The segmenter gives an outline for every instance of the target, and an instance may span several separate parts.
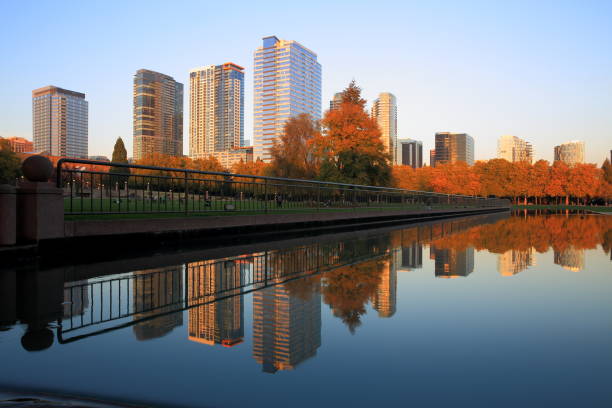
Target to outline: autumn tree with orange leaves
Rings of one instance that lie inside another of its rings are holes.
[[[314,155],[310,148],[310,143],[319,133],[318,125],[309,114],[303,113],[287,120],[284,127],[284,133],[277,142],[276,140],[270,151],[272,157],[272,161],[270,167],[270,174],[274,176],[280,177],[302,179],[315,179],[318,174],[318,157]]]
[[[361,98],[361,89],[352,81],[342,94],[342,102],[338,108],[327,111],[321,123],[323,128],[322,133],[315,136],[310,144],[314,153],[320,160],[319,180],[378,186],[389,186],[391,182],[391,175],[390,156],[385,151],[381,138],[381,133],[377,123],[365,110],[365,100]]]

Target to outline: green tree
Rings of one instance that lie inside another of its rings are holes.
[[[329,181],[380,186],[389,186],[391,182],[391,176],[390,155],[386,153],[381,138],[381,133],[377,123],[365,110],[365,100],[361,98],[361,91],[354,81],[342,92],[343,101],[339,108],[327,111],[322,121],[323,133],[315,137],[311,143],[314,153],[320,159],[320,179]]]
[[[13,152],[9,141],[2,139],[0,142],[0,184],[9,184],[14,185],[16,181],[21,175],[21,161],[17,155]]]
[[[117,183],[121,188],[124,183],[128,181],[130,173],[130,169],[126,167],[112,166],[108,172],[115,174],[110,178],[110,185],[113,186]],[[120,136],[115,143],[113,152],[112,157],[112,163],[121,163],[128,164],[127,153],[123,140]]]

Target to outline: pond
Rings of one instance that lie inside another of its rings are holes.
[[[525,213],[484,215],[449,220],[216,248],[198,248],[100,263],[41,268],[22,266],[0,272],[0,390],[25,395],[77,396],[140,406],[204,407],[429,406],[513,407],[520,406],[612,406],[612,216],[575,214],[537,214]]]

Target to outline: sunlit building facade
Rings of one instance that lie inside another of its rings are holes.
[[[0,141],[3,139],[8,141],[10,145],[11,150],[16,153],[24,153],[28,152],[29,153],[34,151],[34,147],[33,142],[23,138],[19,137],[12,137],[6,138],[0,137]]]
[[[85,94],[64,89],[54,86],[48,86],[32,91],[33,113],[33,147],[34,151],[52,156],[79,158],[88,158],[88,103],[85,99]]]
[[[292,370],[300,363],[316,355],[317,350],[321,344],[321,295],[319,290],[314,291],[309,299],[305,300],[298,296],[292,296],[284,283],[257,291],[253,295],[253,357],[261,365],[264,372],[273,373],[279,370]]]
[[[270,149],[283,133],[285,122],[290,118],[302,113],[308,113],[313,120],[319,120],[321,116],[321,66],[317,60],[317,55],[313,52],[295,41],[281,40],[274,36],[263,37],[263,45],[254,52],[254,160],[261,159],[265,161],[271,161]]]
[[[461,161],[466,163],[470,166],[474,164],[474,139],[469,135],[465,133],[437,132],[435,135],[435,152],[432,158],[431,154],[430,157],[431,161],[430,165],[435,166],[439,164],[444,164],[455,163]]]
[[[430,258],[435,259],[435,274],[436,278],[451,278],[466,277],[473,272],[474,266],[474,247],[469,247],[465,249],[445,248],[436,248],[435,245],[430,245]]]
[[[140,68],[134,76],[133,87],[133,157],[135,161],[155,153],[172,156],[183,156],[183,84],[175,81],[171,76]]]
[[[331,101],[330,99],[329,109],[332,110],[338,109],[342,103],[342,92],[339,92],[335,93],[332,99]]]
[[[410,166],[414,168],[418,168],[423,167],[423,149],[422,142],[417,140],[409,139],[398,139],[397,142],[397,153],[396,151],[397,164],[403,165]]]
[[[371,110],[371,115],[377,122],[381,132],[381,137],[386,153],[391,155],[392,159],[392,164],[398,164],[397,139],[397,108],[396,97],[390,93],[383,92],[379,94],[379,96],[373,103]]]
[[[220,163],[223,167],[229,171],[236,164],[240,162],[248,163],[253,161],[253,148],[249,146],[250,147],[244,147],[221,151],[215,152],[214,156]]]
[[[177,311],[182,307],[183,295],[183,266],[178,266],[167,267],[144,270],[133,272],[132,291],[132,308],[134,321],[141,321],[132,327],[136,339],[140,341],[149,340],[161,337],[169,333],[174,329],[183,325],[183,314]],[[176,313],[168,313],[176,310]],[[153,316],[159,316],[152,319]]]
[[[498,271],[501,276],[513,276],[536,264],[535,254],[533,248],[529,248],[525,250],[518,250],[512,249],[498,255],[498,260],[497,265]]]
[[[573,247],[569,247],[561,251],[554,251],[554,263],[559,265],[565,269],[574,272],[580,272],[585,266],[585,254],[583,249],[577,249]]]
[[[397,272],[395,263],[390,260],[388,260],[383,263],[383,268],[380,281],[377,286],[376,291],[372,300],[372,306],[378,313],[379,317],[392,317],[396,311],[397,287]]]
[[[229,62],[221,65],[212,65],[194,69],[190,71],[190,138],[189,155],[192,159],[207,158],[211,156],[217,157],[219,153],[241,148],[244,144],[244,68],[236,64]]]
[[[188,291],[188,306],[200,305],[189,310],[188,338],[192,341],[208,345],[221,345],[225,347],[232,347],[242,342],[244,335],[244,302],[242,292],[245,275],[245,265],[235,260],[221,261],[216,260],[189,263],[187,267]]]
[[[584,163],[585,147],[585,143],[582,141],[570,141],[559,145],[554,147],[554,161],[561,161],[571,166],[577,164]]]
[[[497,158],[504,159],[510,162],[526,162],[531,164],[533,160],[533,149],[531,143],[516,136],[504,135],[498,141]]]

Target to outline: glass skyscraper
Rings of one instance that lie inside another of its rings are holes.
[[[182,156],[183,152],[183,84],[177,82],[170,76],[141,68],[135,75],[133,87],[133,103],[134,107],[133,126],[133,156],[136,161],[153,153],[158,153],[173,156]]]
[[[474,164],[474,140],[469,134],[463,133],[437,132],[435,135],[435,152],[430,157],[431,161],[430,165],[435,166],[441,164],[455,163],[461,160],[471,166]]]
[[[254,52],[254,160],[261,159],[268,162],[271,158],[269,150],[275,141],[283,134],[285,122],[290,118],[301,113],[307,113],[315,120],[319,120],[321,116],[321,66],[317,61],[317,55],[297,42],[281,40],[274,36],[263,38],[263,45]]]
[[[88,103],[85,99],[85,94],[64,89],[53,86],[48,86],[32,91],[33,113],[33,147],[36,152],[45,152],[52,156],[79,158],[87,159],[88,155]]]
[[[244,68],[232,63],[227,63],[220,65],[212,65],[190,70],[190,157],[195,159],[224,154],[228,151],[241,148],[244,144]]]

